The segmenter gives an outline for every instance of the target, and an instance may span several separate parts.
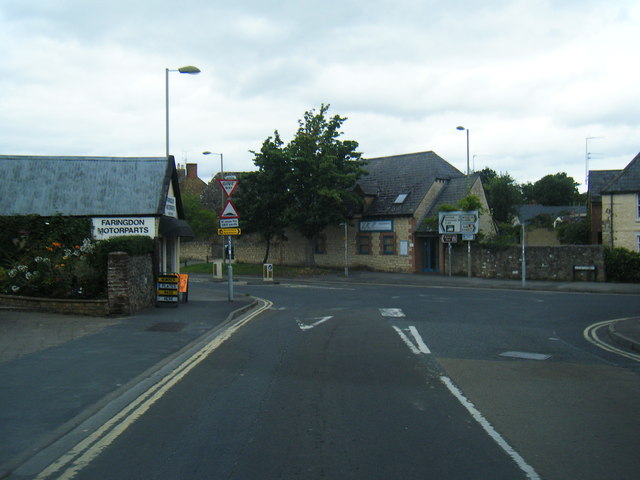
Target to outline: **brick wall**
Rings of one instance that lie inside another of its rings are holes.
[[[108,290],[108,309],[110,314],[131,314],[143,309],[154,305],[155,297],[155,282],[151,255],[131,256],[123,252],[113,252],[109,254],[107,278]]]

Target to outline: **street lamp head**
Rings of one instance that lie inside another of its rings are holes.
[[[184,66],[179,68],[178,70],[180,73],[187,74],[197,74],[201,72],[197,67],[193,66],[189,65],[191,66]]]
[[[456,127],[457,129],[458,130],[462,130],[460,131],[466,130],[465,127],[461,126]]]

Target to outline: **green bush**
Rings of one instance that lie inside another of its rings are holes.
[[[605,267],[607,275],[607,280],[612,281],[636,283],[640,282],[640,253],[634,252],[624,248],[605,248],[604,253]]]

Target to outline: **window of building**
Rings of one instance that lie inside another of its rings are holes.
[[[636,193],[636,197],[637,215],[637,219],[640,219],[640,193],[638,193],[637,195]]]
[[[371,252],[371,236],[367,234],[358,234],[357,237],[357,253],[360,255],[369,255]]]
[[[326,235],[322,234],[320,234],[315,236],[314,243],[314,250],[316,254],[326,254],[327,252],[327,246]]]
[[[408,195],[408,193],[402,193],[398,195],[394,201],[394,204],[403,204],[406,199]]]
[[[640,254],[640,233],[636,233],[637,245],[637,250]]]
[[[382,255],[392,255],[396,253],[395,248],[395,235],[382,235]]]

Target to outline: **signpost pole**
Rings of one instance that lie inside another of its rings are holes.
[[[526,269],[525,246],[525,237],[526,233],[525,228],[525,224],[523,220],[522,223],[522,232],[521,236],[522,248],[522,268],[521,266],[522,274],[522,286],[525,287],[526,285]]]
[[[469,241],[467,242],[468,246],[467,250],[468,256],[467,260],[468,278],[471,278],[471,253],[471,241]]]
[[[452,265],[452,243],[448,243],[448,276],[452,277],[452,271],[451,273]]]
[[[232,247],[232,237],[233,236],[229,235],[227,245],[228,249],[227,253],[228,259],[228,298],[229,302],[232,302],[234,293],[233,290],[233,272],[231,260],[231,256],[233,248]]]

